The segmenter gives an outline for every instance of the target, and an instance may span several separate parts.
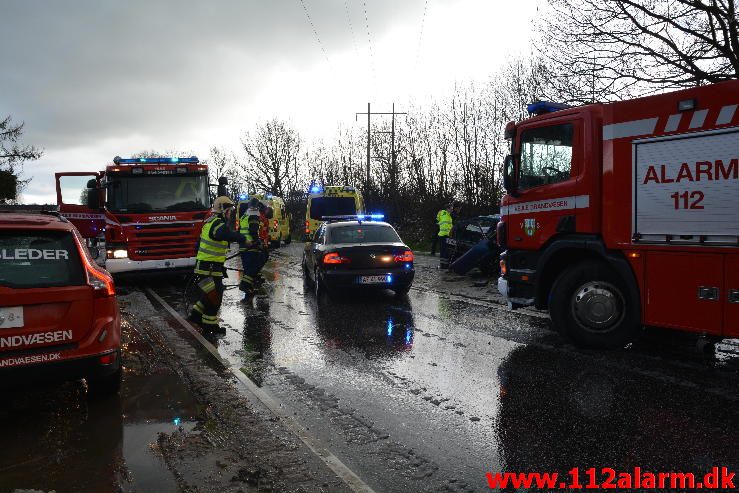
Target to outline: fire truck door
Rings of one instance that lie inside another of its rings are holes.
[[[582,166],[582,120],[567,117],[556,120],[536,123],[530,126],[522,125],[517,138],[518,151],[517,180],[518,194],[508,207],[507,212],[511,243],[510,247],[535,250],[540,248],[551,238],[561,232],[576,232],[576,218],[588,209],[587,184],[580,181]]]
[[[739,337],[739,255],[736,254],[726,255],[724,268],[725,276],[725,288],[726,292],[723,300],[725,309],[724,314],[724,335],[733,338]]]
[[[719,335],[722,331],[722,307],[726,294],[723,287],[724,283],[723,256],[718,254],[706,254],[656,251],[647,253],[646,266],[645,324],[649,325],[667,327],[697,332]]]
[[[91,172],[55,173],[56,181],[57,205],[61,214],[71,221],[85,238],[95,238],[104,232],[105,222],[103,203],[104,195],[100,186],[100,174]]]

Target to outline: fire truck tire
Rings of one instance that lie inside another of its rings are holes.
[[[596,261],[584,261],[562,273],[553,284],[549,311],[555,329],[579,345],[594,348],[619,348],[634,339],[640,328],[640,317],[637,304],[631,302],[625,283],[605,263]]]

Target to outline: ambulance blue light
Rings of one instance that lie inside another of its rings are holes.
[[[317,185],[314,185],[310,187],[310,193],[320,193],[321,191],[321,187]]]
[[[392,275],[387,275],[387,281],[388,283],[392,283],[393,280]]]
[[[370,218],[374,220],[381,220],[385,218],[384,214],[374,213],[376,214],[370,214]]]
[[[392,319],[388,319],[387,324],[387,333],[388,337],[392,336],[393,330],[393,323]]]
[[[408,328],[406,329],[405,338],[405,344],[407,345],[411,344],[412,340],[412,332],[410,328]]]
[[[244,201],[248,199],[249,198],[248,194],[245,193],[241,193],[239,196],[239,200],[242,201]]]
[[[405,263],[405,267],[406,269],[410,269],[412,268],[412,264],[408,263],[406,265]]]
[[[181,419],[180,417],[176,417],[173,419],[173,423],[175,426],[179,426],[181,423]]]

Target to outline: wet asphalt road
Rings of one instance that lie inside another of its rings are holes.
[[[371,294],[353,293],[318,300],[302,279],[300,267],[301,244],[293,244],[274,255],[264,272],[269,282],[264,294],[243,304],[239,290],[227,289],[222,315],[227,334],[214,340],[221,354],[237,365],[256,382],[291,408],[301,423],[377,491],[485,491],[487,471],[566,471],[575,466],[630,470],[636,466],[655,471],[703,472],[715,465],[739,469],[739,346],[728,340],[709,355],[695,348],[695,338],[654,331],[629,349],[608,352],[579,350],[549,331],[547,318],[506,310],[488,290],[478,299],[472,299],[469,280],[441,281],[432,258],[420,257],[418,283],[407,297],[398,298],[387,292]],[[178,291],[163,286],[156,289],[175,305],[181,304]]]
[[[318,299],[302,280],[300,266],[301,243],[277,251],[264,271],[269,281],[264,294],[243,304],[238,289],[228,289],[222,312],[226,334],[213,339],[222,355],[238,366],[260,386],[287,406],[303,426],[378,492],[439,491],[485,491],[487,471],[566,471],[575,466],[702,472],[715,465],[739,468],[739,343],[728,340],[709,355],[695,348],[695,338],[652,331],[642,342],[622,351],[599,352],[576,349],[548,330],[548,319],[535,313],[508,312],[489,288],[473,288],[470,279],[446,276],[434,270],[435,259],[419,256],[417,284],[407,297],[398,298],[387,292]],[[196,406],[182,382],[157,360],[146,341],[130,330],[126,351],[128,369],[120,399],[89,402],[80,383],[3,393],[0,411],[0,493],[20,488],[65,491],[109,492],[122,483],[125,491],[175,491],[171,472],[152,449],[158,432],[174,430],[174,417],[187,426]],[[128,289],[150,287],[182,311],[181,282],[147,280]]]

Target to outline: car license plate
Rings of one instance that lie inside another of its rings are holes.
[[[385,275],[381,275],[377,276],[364,276],[360,277],[360,284],[374,284],[385,283],[389,282],[389,277],[391,276]]]
[[[450,245],[455,246],[457,243],[455,239],[449,238],[446,241],[447,245]]]
[[[0,329],[5,328],[15,328],[24,326],[23,311],[23,306],[18,306],[16,307],[0,307]]]

